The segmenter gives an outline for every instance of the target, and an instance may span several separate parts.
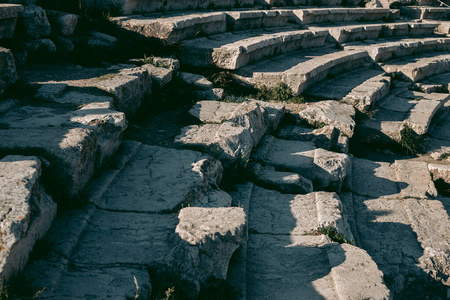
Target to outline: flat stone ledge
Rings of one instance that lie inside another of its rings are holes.
[[[46,194],[39,181],[42,169],[41,161],[36,157],[19,156],[11,155],[0,160],[0,196],[2,203],[0,208],[2,216],[1,224],[2,226],[0,244],[1,248],[0,255],[0,276],[3,281],[7,283],[10,278],[22,271],[26,263],[36,241],[40,239],[46,234],[56,215],[56,206],[51,197]]]

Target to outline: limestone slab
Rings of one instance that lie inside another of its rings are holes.
[[[55,199],[63,196],[66,201],[79,194],[86,186],[93,174],[97,144],[96,136],[92,130],[81,128],[50,128],[42,129],[18,129],[0,130],[0,134],[2,142],[0,149],[1,153],[8,154],[27,154],[31,153],[41,156],[50,162],[50,166],[45,174],[44,182],[48,183],[48,187]]]
[[[199,101],[190,109],[189,113],[193,116],[197,118],[204,123],[214,123],[219,124],[231,118],[231,115],[233,112],[240,104],[236,103],[230,103],[218,101]]]
[[[19,78],[19,76],[16,69],[16,65],[14,57],[12,51],[6,48],[0,47],[0,95],[3,94],[10,84],[15,83]]]
[[[212,12],[214,13],[178,15],[169,15],[141,16],[136,15],[130,16],[125,16],[113,18],[112,21],[122,28],[137,33],[146,37],[156,38],[160,39],[169,44],[171,44],[188,38],[192,38],[200,32],[211,35],[227,31],[226,30],[226,15],[221,12]]]
[[[156,212],[169,211],[200,202],[212,192],[216,190],[222,175],[222,166],[219,161],[201,153],[188,150],[178,150],[142,145],[127,165],[121,171],[110,187],[96,204],[100,207],[111,210],[124,211]]]
[[[23,10],[23,6],[18,4],[8,4],[2,3],[4,4],[0,4],[0,17],[2,24],[0,28],[0,38],[11,38],[14,34],[18,16]]]
[[[438,55],[434,54],[427,54],[414,57],[404,58],[388,62],[380,65],[384,70],[389,73],[393,73],[397,74],[410,81],[416,82],[424,79],[428,77],[450,71],[450,60],[449,55],[445,54]]]
[[[239,246],[247,240],[247,218],[243,208],[238,207],[220,208],[199,208],[189,207],[181,210],[179,216],[180,221],[175,230],[180,242],[175,249],[174,260],[174,264],[179,268],[178,272],[183,273],[182,277],[192,281],[205,282],[211,276],[221,279],[226,279],[228,265],[232,255]]]
[[[225,33],[218,35],[211,36],[207,38],[202,37],[187,41],[183,43],[183,49],[179,54],[179,58],[182,63],[200,67],[210,67],[214,66],[220,68],[234,70],[267,56],[296,50],[302,48],[308,48],[321,46],[324,44],[327,33],[325,30],[295,30],[291,28],[289,29],[273,29],[244,31],[235,33]]]
[[[315,148],[317,147],[311,142],[281,140],[270,136],[263,139],[260,145],[252,157],[256,161],[266,165],[272,166],[277,170],[282,171],[295,172],[312,181],[315,188],[320,189],[326,188],[330,190],[340,190],[342,184],[347,174],[350,162],[348,155]]]
[[[314,84],[324,79],[329,75],[334,75],[360,66],[367,56],[367,52],[352,52],[323,49],[313,51],[309,50],[305,50],[279,55],[272,58],[265,59],[253,64],[240,68],[236,73],[236,78],[246,85],[256,86],[254,87],[264,86],[271,88],[278,85],[282,82],[292,89],[294,95],[298,95]]]
[[[0,160],[0,197],[2,200],[1,210],[2,214],[2,227],[0,243],[1,247],[0,256],[0,276],[4,282],[8,282],[13,276],[22,271],[28,261],[29,253],[31,252],[36,241],[42,238],[46,233],[56,215],[56,206],[51,197],[46,194],[43,188],[40,184],[40,178],[42,170],[42,165],[40,160],[36,157],[32,157],[11,155]]]
[[[257,163],[249,163],[247,166],[248,169],[254,177],[254,179],[259,185],[285,193],[289,193],[293,194],[300,193],[300,194],[309,193],[313,191],[313,186],[311,181],[307,179],[296,173],[286,172],[281,172],[277,171],[272,167],[264,167]]]
[[[355,109],[351,105],[340,103],[337,101],[329,100],[327,101],[322,101],[314,103],[308,104],[306,108],[299,112],[300,120],[308,123],[314,125],[323,124],[332,125],[339,129],[341,133],[346,135],[351,138],[353,135],[355,124],[354,117],[355,119]]]

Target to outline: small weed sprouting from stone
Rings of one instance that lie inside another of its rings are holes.
[[[402,131],[401,132],[401,136],[400,145],[404,151],[408,154],[414,155],[425,152],[424,151],[423,142],[423,137],[416,134],[413,129],[409,126],[405,124]]]
[[[272,88],[268,88],[264,86],[259,87],[257,94],[252,96],[256,99],[263,100],[273,100],[282,102],[299,103],[304,103],[305,99],[300,96],[295,96],[291,88],[290,88],[284,83],[279,83],[278,85]]]
[[[350,244],[354,244],[352,240],[347,239],[345,234],[341,233],[338,232],[336,228],[330,225],[329,225],[325,227],[319,227],[310,234],[313,235],[318,235],[323,234],[328,236],[333,241],[341,244],[344,243]]]

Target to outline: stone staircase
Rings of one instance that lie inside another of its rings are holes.
[[[176,55],[177,59],[154,57],[94,68],[66,64],[59,72],[44,66],[27,66],[18,71],[33,94],[17,99],[0,99],[0,179],[3,221],[0,278],[7,282],[21,271],[22,298],[53,299],[155,299],[175,297],[200,300],[211,286],[211,279],[230,286],[238,295],[228,297],[221,289],[211,297],[235,299],[342,299],[446,298],[449,281],[449,200],[443,191],[450,183],[449,44],[444,19],[448,18],[447,7],[402,6],[398,9],[356,7],[357,2],[321,1],[322,7],[305,7],[318,1],[152,1],[80,1],[85,9],[118,11],[121,15],[110,20],[119,32],[137,35]],[[200,97],[189,111],[190,126],[183,127],[167,148],[122,139],[142,107],[152,107],[166,90],[182,88],[180,82],[189,85],[195,92],[180,97]],[[283,83],[296,95],[305,95],[314,102],[295,105],[248,99],[233,102],[205,100],[220,98],[223,91],[215,89],[212,83],[192,70],[230,71],[234,79],[245,86],[273,88]],[[428,139],[422,156],[405,158],[388,151],[387,162],[354,157],[353,153],[360,143],[372,144],[381,151],[403,144],[407,128],[416,136]],[[0,47],[0,89],[6,91],[18,78],[12,51]],[[23,7],[19,5],[0,4],[0,18],[12,28]],[[0,40],[14,37],[1,27]]]

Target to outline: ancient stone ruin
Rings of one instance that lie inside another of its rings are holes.
[[[2,0],[0,10],[0,299],[323,299],[449,299],[450,293],[450,39],[450,6],[439,0],[183,0]]]

